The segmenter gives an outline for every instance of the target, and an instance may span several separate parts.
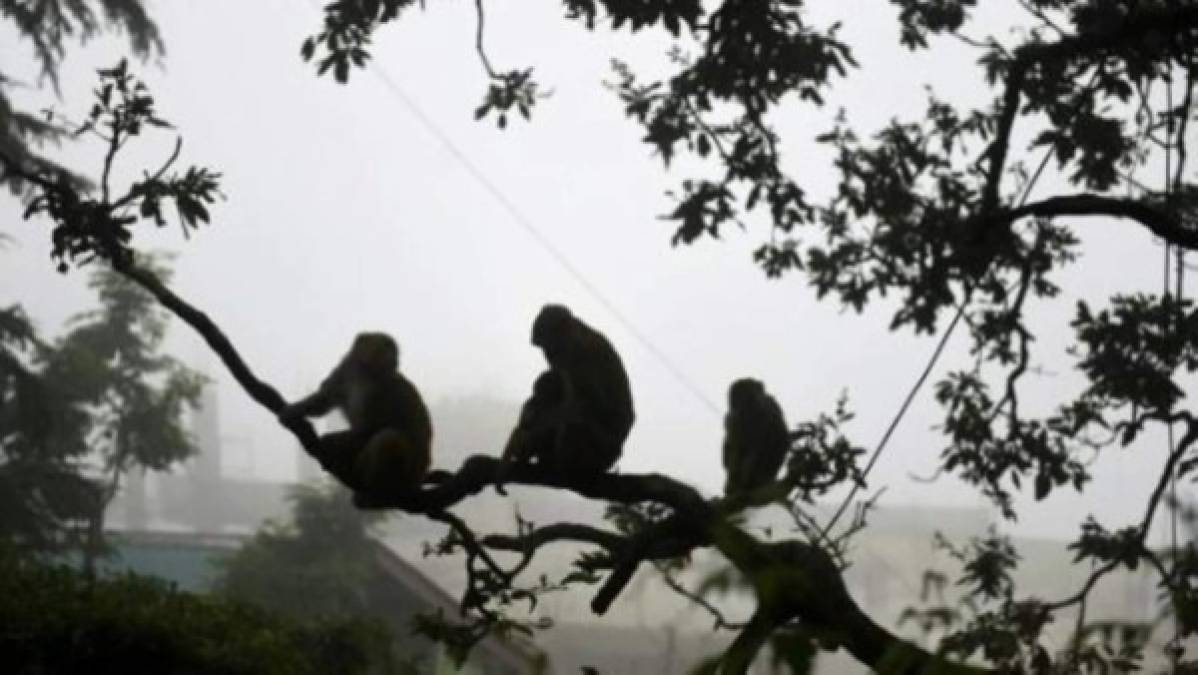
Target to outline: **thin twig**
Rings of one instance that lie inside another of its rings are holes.
[[[153,174],[148,177],[146,182],[155,182],[161,179],[166,172],[177,160],[180,155],[183,142],[182,137],[178,135],[173,151],[159,169]],[[119,210],[135,199],[140,196],[138,192],[132,190],[115,202],[111,207],[114,212]]]
[[[729,621],[720,609],[716,607],[703,596],[688,589],[667,571],[659,568],[664,584],[677,594],[709,613],[714,618],[713,630],[741,630],[747,626],[747,622],[741,622]]]
[[[503,79],[493,68],[486,53],[483,42],[484,35],[485,13],[484,14],[483,0],[475,0],[475,4],[477,17],[477,22],[475,42],[475,48],[486,71],[489,77],[493,79]]]
[[[112,138],[108,139],[109,146],[105,156],[104,161],[101,179],[101,201],[104,205],[109,203],[109,179],[115,156],[120,147],[121,141],[121,136],[119,124],[119,113],[114,113],[117,119],[114,119],[112,126],[113,130]]]
[[[916,396],[931,373],[968,306],[968,302],[962,302],[957,312],[942,336],[920,375],[909,391],[897,413],[893,418],[871,456],[861,475],[862,481],[866,478],[879,458],[882,452]],[[827,538],[832,529],[861,487],[861,482],[854,482],[849,492],[821,533],[821,538]]]

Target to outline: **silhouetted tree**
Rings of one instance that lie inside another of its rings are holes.
[[[324,486],[300,485],[288,495],[293,510],[288,522],[268,523],[233,556],[223,561],[216,585],[222,593],[277,611],[303,618],[326,615],[346,618],[368,614],[371,609],[367,594],[379,571],[375,561],[375,545],[370,535],[370,525],[379,515],[355,509],[345,488],[334,485]]]
[[[4,505],[0,528],[6,541],[26,551],[49,552],[80,545],[89,570],[104,548],[103,531],[106,508],[118,492],[122,478],[131,471],[164,470],[194,453],[195,447],[182,423],[185,409],[196,406],[203,378],[161,351],[168,317],[147,292],[111,270],[97,267],[89,284],[97,293],[101,307],[75,315],[69,332],[50,344],[39,339],[19,306],[0,311],[0,500]],[[169,277],[166,268],[154,264],[155,274]]]
[[[47,348],[38,338],[31,323],[18,306],[0,310],[0,537],[6,545],[23,554],[51,553],[70,546],[75,528],[90,515],[98,487],[81,473],[79,463],[88,450],[86,440],[87,414],[68,393],[57,389],[42,376],[38,354]]]
[[[27,43],[34,57],[37,85],[48,83],[58,92],[58,73],[68,45],[73,41],[84,42],[108,30],[123,34],[137,57],[145,59],[164,53],[158,29],[140,0],[0,0],[0,19],[7,20],[21,39]],[[12,88],[32,84],[17,78],[33,74],[18,74],[0,66],[0,152],[7,160],[25,168],[63,169],[39,153],[39,147],[47,143],[58,143],[68,137],[72,130],[68,122],[43,111],[24,110],[14,105],[10,97]],[[20,185],[6,172],[0,174],[0,180],[12,187]]]
[[[1191,541],[1170,552],[1151,548],[1146,538],[1171,482],[1194,475],[1198,421],[1184,406],[1180,379],[1198,369],[1198,310],[1178,293],[1116,295],[1101,309],[1079,304],[1074,322],[1077,364],[1088,383],[1045,416],[1021,406],[1036,334],[1026,317],[1030,302],[1058,294],[1060,272],[1077,259],[1077,225],[1094,216],[1115,219],[1182,252],[1198,248],[1195,188],[1188,179],[1187,138],[1198,55],[1198,4],[1190,0],[1031,0],[1019,3],[1028,21],[1021,32],[974,38],[970,0],[894,0],[897,40],[912,50],[934,49],[938,39],[960,40],[977,48],[981,77],[993,87],[993,99],[979,108],[930,96],[925,117],[893,121],[874,134],[855,132],[845,116],[815,139],[832,147],[838,185],[831,199],[814,201],[782,162],[781,139],[770,120],[787,105],[819,105],[830,88],[854,66],[851,45],[806,18],[801,0],[647,1],[563,0],[568,17],[594,30],[605,17],[614,29],[662,28],[678,39],[671,77],[646,82],[624,64],[616,64],[616,94],[665,163],[687,154],[717,174],[683,179],[668,217],[676,222],[675,244],[720,235],[729,224],[763,222],[770,235],[753,256],[768,274],[805,273],[818,293],[861,311],[882,295],[899,298],[891,327],[924,333],[966,327],[976,362],[948,375],[935,386],[945,414],[941,469],[975,485],[1009,517],[1016,516],[1012,494],[1027,485],[1040,500],[1064,488],[1083,490],[1089,477],[1082,451],[1133,443],[1150,427],[1181,431],[1160,462],[1159,480],[1137,523],[1115,531],[1088,519],[1071,549],[1092,571],[1083,586],[1057,600],[1023,597],[1009,577],[1018,555],[1002,537],[984,538],[961,552],[965,584],[980,610],[962,626],[953,626],[933,653],[901,640],[862,612],[842,582],[846,539],[861,523],[816,522],[808,505],[836,485],[864,485],[859,449],[838,432],[843,413],[797,424],[785,472],[772,491],[790,506],[802,536],[770,543],[747,532],[732,516],[744,503],[710,502],[689,486],[663,475],[611,475],[584,486],[569,485],[534,466],[517,467],[504,481],[564,489],[613,504],[610,529],[565,522],[522,528],[514,535],[479,536],[447,509],[494,483],[499,466],[494,457],[472,456],[456,474],[434,475],[421,495],[380,504],[447,522],[451,531],[441,550],[464,551],[469,578],[463,601],[464,623],[425,627],[440,639],[466,645],[491,631],[531,628],[504,610],[553,586],[598,583],[593,609],[602,614],[643,562],[680,566],[696,548],[713,548],[733,565],[756,595],[757,611],[738,631],[730,649],[706,669],[741,674],[768,642],[801,670],[815,649],[841,648],[874,670],[887,672],[970,671],[969,657],[999,671],[1101,670],[1134,666],[1142,657],[1144,630],[1095,630],[1085,622],[1084,606],[1099,579],[1117,569],[1146,566],[1156,572],[1178,632],[1167,648],[1179,667],[1194,668],[1182,645],[1198,628],[1198,555]],[[3,160],[40,195],[29,214],[49,216],[62,265],[81,255],[99,257],[144,287],[202,334],[253,399],[277,414],[286,403],[274,388],[256,378],[215,324],[140,267],[129,243],[138,217],[161,217],[154,198],[180,201],[185,227],[206,219],[215,183],[170,183],[161,171],[120,197],[81,191],[48,169],[31,169]],[[413,0],[333,0],[320,31],[302,45],[302,54],[343,82],[367,62],[374,33],[418,3]],[[493,81],[476,116],[495,115],[503,128],[512,109],[526,116],[539,96],[529,70],[495,72],[481,46],[483,3],[477,0],[479,54]],[[591,546],[562,584],[525,583],[520,576],[540,547],[562,540]],[[1043,627],[1066,609],[1080,609],[1075,638],[1057,652],[1043,641]],[[1161,153],[1169,155],[1170,174],[1155,180],[1132,172]],[[1051,168],[1066,190],[1033,198],[1038,177]],[[316,450],[314,430],[298,420],[288,425],[308,451]],[[147,112],[127,108],[122,120],[102,109],[95,120],[114,127]],[[494,550],[517,552],[521,562],[508,569],[491,556]]]
[[[197,406],[205,378],[162,351],[168,316],[145,290],[110,269],[96,268],[88,285],[96,292],[101,306],[74,316],[69,331],[45,352],[43,376],[59,389],[71,392],[73,400],[87,412],[86,438],[89,463],[88,472],[97,488],[88,512],[84,554],[85,567],[91,569],[97,556],[104,550],[103,531],[107,507],[120,490],[123,478],[133,471],[164,471],[194,454],[197,449],[184,424],[184,413]],[[168,268],[146,256],[141,263],[160,278],[170,279]]]

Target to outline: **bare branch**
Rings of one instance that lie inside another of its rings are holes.
[[[658,542],[681,540],[691,545],[683,545],[684,552],[701,545],[705,538],[704,534],[695,527],[702,525],[702,519],[697,523],[690,513],[677,513],[662,521],[651,525],[629,538],[609,576],[597,593],[591,604],[592,611],[598,615],[603,615],[631,580],[641,563],[651,557],[651,553]],[[705,520],[712,517],[717,517],[714,510],[709,508]]]
[[[180,155],[183,142],[182,136],[178,136],[173,150],[161,167],[153,174],[148,177],[148,182],[154,182],[160,180],[165,173],[177,160]],[[113,211],[117,211],[139,196],[138,190],[131,190],[129,192],[114,203],[111,207]]]
[[[1007,211],[1002,215],[1009,223],[1024,217],[1093,216],[1105,216],[1129,219],[1137,222],[1157,236],[1174,245],[1190,250],[1198,250],[1198,231],[1187,226],[1177,214],[1150,203],[1085,193],[1081,194],[1058,196],[1035,202]]]
[[[286,401],[273,387],[257,378],[225,335],[207,315],[189,304],[169,289],[149,271],[138,267],[134,264],[122,264],[116,270],[149,292],[166,308],[194,329],[216,353],[237,382],[252,399],[276,415],[286,406]],[[320,461],[319,453],[313,452],[318,446],[316,432],[306,420],[296,420],[283,423],[299,440],[302,446]]]
[[[758,610],[740,632],[722,658],[720,672],[730,674],[737,674],[746,673],[753,660],[768,640],[769,636],[785,622],[770,616],[762,610]]]
[[[999,114],[995,138],[986,151],[989,161],[981,205],[981,212],[985,218],[996,211],[999,205],[1000,189],[1010,143],[1013,126],[1018,112],[1022,87],[1028,66],[1026,62],[1016,59],[1012,64],[1006,79],[1006,85]]]
[[[108,140],[108,149],[105,155],[101,177],[101,202],[105,204],[109,203],[110,190],[109,186],[110,174],[115,156],[120,147],[122,141],[119,124],[113,123],[113,134]]]
[[[574,523],[558,523],[537,528],[522,536],[494,534],[484,536],[481,540],[484,545],[497,550],[526,553],[540,548],[551,543],[568,542],[592,544],[613,551],[622,549],[627,543],[627,537],[592,526]]]
[[[1136,538],[1141,549],[1139,557],[1148,557],[1150,561],[1154,561],[1154,556],[1144,546],[1156,511],[1167,486],[1171,481],[1178,462],[1194,442],[1198,440],[1198,424],[1187,414],[1181,413],[1166,421],[1185,421],[1188,427],[1185,435],[1166,460],[1157,484],[1149,500],[1148,507],[1139,527]],[[1046,604],[1045,608],[1050,611],[1057,611],[1074,604],[1084,603],[1092,590],[1100,579],[1118,567],[1121,561],[1116,557],[1093,571],[1081,588],[1073,594],[1061,600]],[[1166,582],[1170,578],[1156,560],[1158,571]]]
[[[669,572],[664,570],[660,570],[664,584],[677,594],[710,614],[714,620],[713,630],[742,630],[748,626],[748,622],[737,622],[729,621],[722,611],[701,594],[689,590]]]
[[[1198,438],[1198,426],[1190,421],[1186,433],[1170,454],[1163,468],[1157,484],[1150,498],[1146,512],[1140,526],[1139,538],[1141,543],[1145,541],[1156,511],[1167,487],[1173,479],[1177,464]]]
[[[483,0],[475,0],[475,4],[477,19],[477,24],[475,42],[476,51],[489,77],[493,79],[501,79],[501,76],[494,69],[485,50],[483,42],[484,35],[485,17]]]

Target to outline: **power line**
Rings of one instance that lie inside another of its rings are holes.
[[[578,283],[612,315],[636,341],[652,355],[676,380],[710,410],[718,415],[720,410],[687,375],[660,349],[593,283],[570,260],[563,251],[544,235],[520,209],[488,177],[381,67],[374,65],[370,69],[421,124],[429,133],[433,135],[479,185],[490,194],[510,217]]]
[[[875,449],[862,472],[862,480],[870,473],[900,422],[905,416],[911,404],[929,376],[964,314],[968,303],[963,300],[960,307],[942,336],[921,373],[909,391]],[[848,494],[826,525],[822,529],[822,536],[827,536],[846,509],[859,489],[859,484],[854,483]]]
[[[884,450],[898,425],[905,416],[912,402],[941,356],[946,345],[967,309],[969,300],[964,299],[921,373],[908,393],[878,444],[875,448],[862,473],[862,480],[868,475]],[[1052,147],[1046,149],[1038,166],[1019,197],[1018,203],[1021,207],[1028,201],[1034,187],[1041,177],[1052,154]],[[822,531],[822,536],[826,537],[847,508],[861,487],[855,482],[844,500]],[[1097,71],[1086,86],[1087,90],[1093,88],[1099,79]],[[1070,114],[1070,121],[1080,109],[1080,99]]]
[[[601,304],[633,338],[661,364],[672,377],[713,413],[720,415],[719,407],[644,333],[593,283],[583,273],[549,238],[545,236],[521,210],[468,156],[453,140],[387,72],[377,61],[369,61],[366,66],[385,87],[467,172],[535,242],[555,260],[585,291]]]

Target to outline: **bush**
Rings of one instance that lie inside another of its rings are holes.
[[[292,621],[237,602],[182,592],[159,580],[128,575],[92,581],[71,568],[0,558],[0,670],[12,673],[107,672],[136,673],[164,673],[345,674],[394,669],[388,661],[389,635],[381,624],[363,621],[337,620]]]

